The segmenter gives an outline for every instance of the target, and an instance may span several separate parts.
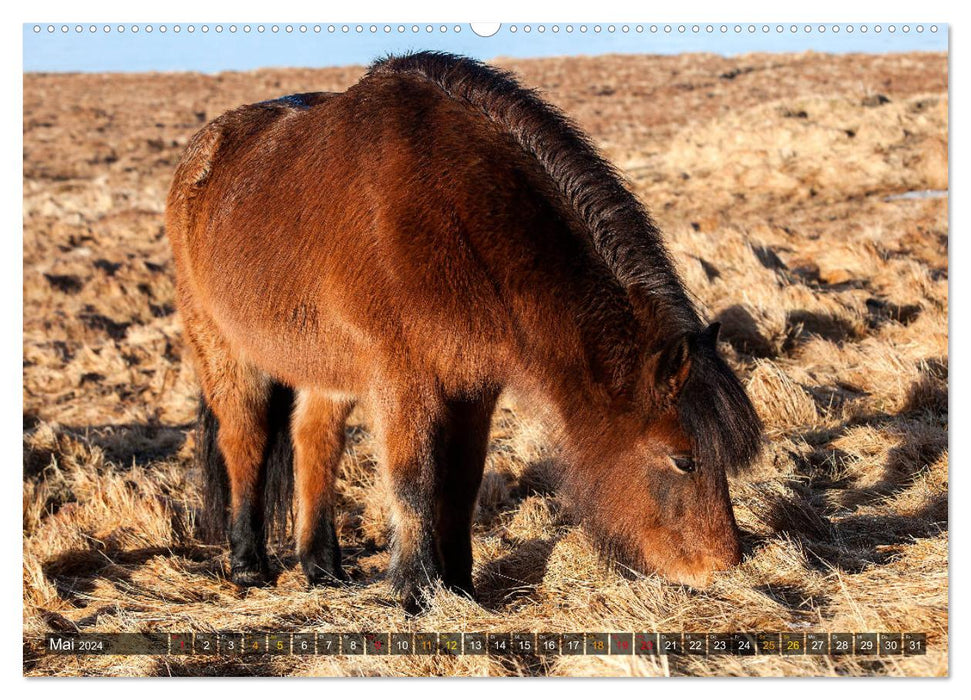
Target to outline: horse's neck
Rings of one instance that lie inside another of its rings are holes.
[[[561,412],[574,412],[578,404],[603,406],[632,394],[639,374],[641,352],[638,344],[640,335],[636,319],[629,308],[614,299],[598,299],[589,295],[564,295],[557,300],[538,301],[533,313],[529,314],[531,322],[525,329],[525,343],[520,345],[532,385],[542,391]]]
[[[532,367],[532,385],[540,389],[564,419],[584,414],[586,422],[609,416],[651,399],[652,393],[643,391],[644,372],[652,366],[652,357],[683,335],[698,330],[698,315],[692,307],[678,304],[676,296],[645,297],[634,294],[628,301],[618,296],[616,289],[599,291],[593,286],[588,292],[562,299],[559,304],[548,305],[538,318],[545,319],[547,331],[531,334],[536,358],[553,358],[551,362]],[[550,323],[558,330],[549,333]]]

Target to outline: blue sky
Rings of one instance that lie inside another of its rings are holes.
[[[258,23],[236,24],[236,32],[230,32],[231,23],[208,23],[204,33],[202,23],[180,24],[178,34],[174,30],[176,23],[152,24],[125,25],[122,33],[114,23],[107,34],[100,23],[92,33],[89,24],[79,25],[57,25],[26,23],[24,27],[24,71],[190,71],[213,72],[273,66],[286,67],[314,67],[365,64],[382,55],[418,49],[446,50],[488,60],[500,56],[529,57],[585,54],[710,52],[727,56],[756,51],[777,52],[799,52],[808,50],[836,53],[858,52],[947,51],[949,30],[946,24],[916,24],[868,24],[864,33],[861,25],[826,25],[823,33],[815,22],[807,34],[805,24],[756,24],[752,33],[749,24],[726,24],[727,32],[721,33],[721,23],[712,23],[713,33],[706,32],[707,24],[573,24],[569,33],[566,24],[552,25],[531,24],[529,34],[524,31],[526,25],[503,25],[493,37],[479,37],[464,23],[456,33],[453,25],[419,25],[416,33],[411,25],[391,25],[387,34],[383,24],[366,23],[359,34],[355,23],[334,25],[308,23],[303,33],[299,23],[277,24],[278,32],[272,32],[273,23],[264,23],[265,32],[257,32]]]

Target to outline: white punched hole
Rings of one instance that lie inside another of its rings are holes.
[[[496,34],[501,27],[501,23],[492,23],[474,22],[469,25],[474,34],[480,37],[487,38]]]

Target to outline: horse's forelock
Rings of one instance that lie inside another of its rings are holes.
[[[696,460],[703,468],[723,469],[732,474],[751,464],[759,452],[762,440],[762,423],[744,388],[731,369],[717,353],[713,344],[700,344],[692,354],[690,372],[677,400],[679,418],[683,428],[692,441]]]

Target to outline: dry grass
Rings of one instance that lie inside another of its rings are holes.
[[[711,317],[722,320],[724,347],[767,423],[769,440],[762,460],[733,485],[737,512],[745,537],[746,561],[702,593],[649,577],[629,581],[605,569],[557,495],[557,463],[528,407],[506,396],[498,413],[475,526],[476,576],[481,606],[442,592],[427,616],[408,621],[393,603],[386,582],[386,509],[365,416],[354,415],[343,465],[340,531],[353,584],[342,590],[306,590],[290,548],[280,549],[278,586],[241,595],[224,577],[226,551],[200,544],[192,535],[199,493],[189,470],[195,387],[191,369],[184,364],[162,217],[164,194],[179,151],[196,129],[225,108],[297,91],[341,89],[356,80],[360,69],[258,71],[218,75],[27,75],[24,82],[24,673],[34,675],[298,674],[303,675],[942,675],[948,673],[948,325],[947,199],[886,201],[893,192],[947,188],[947,69],[944,55],[831,56],[801,55],[555,58],[509,63],[581,121],[621,167],[664,227],[691,289]],[[265,660],[44,656],[39,642],[46,631],[339,630],[513,631],[732,630],[927,631],[928,656],[898,659],[830,657],[593,658],[288,657]]]

